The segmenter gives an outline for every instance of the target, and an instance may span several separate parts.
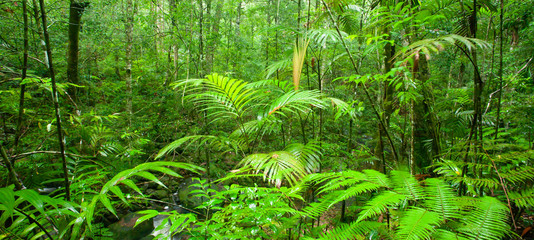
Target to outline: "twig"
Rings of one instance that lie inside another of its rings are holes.
[[[511,217],[515,229],[519,229],[518,228],[515,221],[514,215],[512,210],[511,203],[506,186],[504,183],[504,181],[500,174],[500,173],[494,161],[485,150],[486,155],[491,161],[496,172],[498,176],[502,187],[504,192],[507,199],[507,202]]]
[[[11,156],[11,158],[15,160],[18,159],[28,156],[36,154],[63,154],[59,151],[33,151],[31,152],[22,153],[20,154]],[[65,155],[72,156],[80,158],[95,158],[97,157],[85,156],[79,155],[65,152]]]
[[[20,213],[30,220],[30,222],[34,222],[39,228],[43,230],[48,237],[48,238],[53,240],[54,239],[50,234],[39,222],[29,215],[25,213],[21,210],[17,209],[19,208],[14,208],[14,210],[18,211]]]

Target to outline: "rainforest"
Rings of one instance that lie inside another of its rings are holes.
[[[534,0],[76,0],[0,0],[0,239],[100,240],[199,239],[280,239],[465,240],[534,239]]]

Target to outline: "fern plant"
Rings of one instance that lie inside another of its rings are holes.
[[[319,201],[302,210],[308,215],[317,218],[334,205],[344,200],[358,196],[366,196],[371,197],[361,208],[354,221],[348,224],[343,224],[324,234],[320,239],[356,239],[368,237],[372,234],[378,234],[383,239],[500,239],[506,236],[514,236],[509,224],[510,216],[507,206],[496,198],[487,196],[482,198],[468,197],[459,197],[446,182],[438,178],[431,178],[419,181],[409,173],[402,171],[394,171],[388,176],[373,170],[367,170],[363,172],[351,171],[336,173],[324,173],[311,175],[304,180],[309,184],[319,184],[318,192],[321,196]],[[383,220],[373,221],[378,218]]]

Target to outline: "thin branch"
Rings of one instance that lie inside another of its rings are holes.
[[[53,240],[54,239],[50,234],[39,222],[29,215],[25,213],[21,210],[17,208],[14,208],[14,210],[18,211],[20,213],[30,220],[30,222],[36,223],[36,224],[41,230],[45,232],[45,233],[48,237],[48,238]]]
[[[513,224],[516,230],[518,228],[515,221],[514,215],[512,210],[510,198],[509,197],[507,188],[502,177],[501,176],[499,171],[494,161],[489,155],[486,150],[485,152],[486,156],[490,159],[496,172],[498,176],[502,187],[506,197],[508,206]]]
[[[36,154],[54,154],[59,155],[63,153],[59,151],[33,151],[31,152],[22,153],[20,154],[11,156],[11,158],[15,160],[18,159],[24,158],[24,157]],[[69,153],[65,152],[65,155],[81,158],[95,158],[97,157],[84,156],[76,154]]]

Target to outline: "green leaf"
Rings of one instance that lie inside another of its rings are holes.
[[[371,217],[373,217],[386,212],[388,208],[394,206],[399,205],[403,201],[405,201],[407,197],[404,195],[400,194],[390,191],[384,191],[370,201],[363,207],[357,220],[359,222]]]
[[[420,208],[415,207],[410,210],[406,212],[399,222],[399,226],[397,232],[399,239],[413,240],[422,239],[429,239],[434,231],[436,226],[438,226],[441,220],[439,214]]]

